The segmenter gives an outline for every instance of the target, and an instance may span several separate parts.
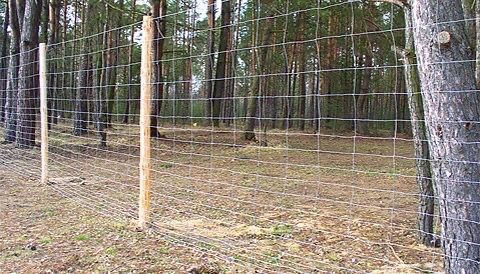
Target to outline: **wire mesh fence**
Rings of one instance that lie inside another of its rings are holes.
[[[142,155],[141,132],[148,128],[150,148],[148,160],[151,182],[148,227],[169,240],[222,261],[226,272],[236,267],[267,272],[336,273],[383,271],[441,271],[444,256],[438,245],[442,241],[460,241],[440,236],[439,222],[438,201],[465,204],[466,200],[449,200],[434,193],[428,153],[428,138],[417,98],[423,94],[412,76],[416,74],[417,62],[410,58],[412,26],[399,5],[361,1],[281,1],[274,4],[255,0],[214,2],[187,1],[154,7],[153,49],[150,56],[154,72],[148,77],[152,101],[142,103],[142,43],[145,33],[140,22],[113,28],[92,24],[90,34],[48,45],[46,65],[48,121],[49,183],[52,189],[104,215],[136,220],[138,214]],[[6,95],[4,102],[5,117],[4,140],[10,143],[34,144],[39,110],[37,47],[27,52],[3,57],[0,85]],[[40,177],[40,162],[38,149],[18,151],[11,149],[1,155],[1,167],[20,173],[28,172]],[[142,124],[141,103],[149,105],[148,125]],[[29,168],[14,163],[23,158],[31,160]],[[459,219],[458,223],[475,221]]]

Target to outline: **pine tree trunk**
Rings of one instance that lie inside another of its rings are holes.
[[[158,124],[158,118],[161,113],[163,101],[165,85],[163,82],[163,78],[164,70],[162,61],[164,52],[166,31],[166,24],[167,0],[162,0],[154,3],[152,7],[154,18],[158,18],[156,21],[156,27],[154,31],[154,36],[155,42],[154,53],[155,65],[154,69],[155,79],[154,91],[152,101],[151,127],[151,137],[157,138],[162,137],[157,128]]]
[[[436,1],[414,1],[412,5],[415,43],[419,65],[419,74],[424,100],[425,118],[431,146],[433,176],[440,205],[442,236],[442,245],[445,255],[445,274],[464,273],[480,273],[480,227],[477,223],[480,219],[480,211],[476,203],[480,200],[480,165],[477,164],[480,153],[480,129],[476,121],[480,121],[480,94],[476,92],[475,73],[475,65],[471,62],[457,62],[461,60],[472,60],[474,57],[470,50],[461,3],[458,1],[444,0]]]
[[[205,94],[207,99],[205,107],[205,125],[207,126],[211,124],[213,115],[213,105],[214,105],[212,100],[214,92],[213,87],[214,87],[213,80],[214,56],[215,58],[214,50],[215,44],[214,40],[215,16],[215,0],[208,0],[207,17],[208,15],[208,25],[209,29],[208,31],[207,46],[208,50],[206,65],[205,74],[206,86],[206,90]]]
[[[7,57],[7,53],[8,47],[7,47],[9,40],[8,32],[9,24],[9,5],[7,1],[6,6],[5,13],[2,31],[2,44],[0,54],[1,61],[0,62],[0,123],[3,123],[5,120],[5,111],[7,92],[8,70],[7,66],[9,61],[9,57]]]
[[[25,4],[24,14],[21,35],[20,49],[18,93],[17,112],[17,116],[18,120],[17,124],[16,143],[18,147],[27,148],[32,148],[35,144],[36,106],[36,101],[38,98],[38,80],[36,60],[37,60],[37,53],[34,49],[38,46],[38,33],[40,20],[41,4],[34,0],[28,0]]]
[[[480,1],[477,0],[475,3],[476,26],[476,53],[476,78],[477,90],[480,86],[480,41],[477,40],[480,39]]]
[[[412,16],[410,7],[403,7],[406,25],[405,32],[405,49],[401,50],[395,49],[402,59],[405,65],[404,72],[410,117],[415,150],[417,181],[420,190],[419,197],[418,226],[418,239],[419,243],[429,246],[435,246],[434,223],[435,196],[430,161],[430,150],[427,142],[428,138],[424,122],[424,112],[422,104],[422,98],[417,69],[414,65],[415,61],[414,46],[412,24]]]
[[[476,40],[476,20],[473,20],[475,15],[475,9],[474,5],[478,1],[474,0],[462,0],[462,4],[464,16],[466,20],[465,25],[466,23],[467,36],[468,37],[471,48],[475,48]]]
[[[5,135],[4,139],[6,143],[14,143],[16,139],[17,113],[18,77],[19,60],[20,44],[20,33],[19,16],[17,12],[17,5],[15,0],[9,0],[9,17],[11,29],[12,30],[10,46],[10,56],[7,74],[7,89],[5,111]]]
[[[58,122],[58,117],[57,113],[58,111],[57,90],[59,90],[59,78],[56,73],[52,73],[48,75],[49,91],[49,97],[51,98],[48,103],[49,107],[49,127]],[[60,9],[60,1],[56,0],[52,0],[50,4],[50,29],[49,44],[55,44],[59,42],[58,35],[59,31]],[[56,61],[51,61],[49,64],[49,71],[52,72],[57,71],[58,66]],[[58,51],[58,45],[56,45],[53,50],[53,54],[56,55]]]
[[[305,122],[306,100],[306,74],[305,76],[306,68],[306,60],[305,53],[306,49],[304,41],[305,39],[305,13],[301,12],[299,15],[299,21],[298,26],[299,24],[299,55],[298,55],[300,66],[299,64],[300,69],[299,74],[299,89],[300,93],[299,96],[298,108],[299,128],[301,131],[305,130]]]
[[[257,50],[261,51],[260,52],[259,57],[259,64],[257,74],[254,78],[248,97],[248,103],[246,117],[246,122],[244,132],[244,138],[247,140],[252,141],[256,140],[254,131],[255,127],[255,123],[257,115],[257,106],[259,99],[259,92],[262,74],[266,65],[267,54],[268,52],[268,47],[266,47],[269,43],[272,32],[272,28],[274,20],[275,19],[268,15],[266,21],[263,26],[264,30],[262,42],[263,47]]]
[[[88,117],[88,104],[87,100],[88,88],[88,75],[89,61],[90,57],[88,54],[89,44],[88,46],[88,41],[84,39],[81,42],[81,49],[80,49],[82,53],[80,57],[79,68],[77,75],[77,85],[75,95],[75,101],[74,124],[73,134],[76,136],[80,136],[87,133]],[[82,8],[82,23],[89,17],[90,10],[92,5],[86,2]],[[83,24],[82,29],[82,35],[86,35],[87,32],[85,24]]]
[[[218,55],[213,95],[211,99],[213,105],[212,110],[213,110],[212,117],[213,122],[214,126],[218,127],[220,123],[220,114],[222,98],[225,97],[225,82],[227,59],[227,49],[230,48],[230,28],[229,26],[231,22],[231,7],[230,0],[222,1],[221,10],[221,26],[219,45]]]

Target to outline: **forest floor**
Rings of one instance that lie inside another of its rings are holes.
[[[168,138],[153,140],[152,163],[153,179],[151,228],[141,233],[135,229],[138,191],[138,126],[120,127],[109,130],[108,148],[99,148],[94,133],[79,137],[72,137],[70,125],[57,125],[50,133],[50,185],[39,184],[40,167],[39,149],[27,150],[16,149],[11,145],[0,145],[0,273],[61,272],[252,273],[425,273],[441,271],[442,260],[441,251],[416,244],[416,226],[417,192],[412,144],[407,138],[361,138],[352,135],[334,136],[275,131],[269,132],[267,148],[243,141],[239,131],[226,130],[213,132],[207,128],[166,128],[162,131]]]

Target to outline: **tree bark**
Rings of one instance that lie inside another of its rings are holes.
[[[476,77],[477,89],[480,88],[480,42],[476,40],[480,39],[480,1],[476,0],[475,4],[476,26],[476,35],[475,39],[476,43]]]
[[[76,136],[80,136],[87,133],[88,117],[88,104],[87,100],[88,88],[88,71],[90,59],[88,52],[89,46],[88,41],[84,39],[81,42],[81,51],[82,53],[80,57],[79,67],[79,71],[77,74],[77,85],[75,95],[75,101],[74,124],[73,134]],[[85,3],[82,9],[82,22],[89,18],[89,15],[91,7],[91,3]],[[86,25],[83,23],[82,31],[82,35],[86,35],[87,33]]]
[[[49,97],[51,98],[48,103],[49,107],[49,127],[58,122],[57,114],[58,110],[57,91],[59,88],[59,78],[56,73],[52,73],[48,75],[49,91]],[[50,3],[50,13],[49,11],[50,18],[49,23],[50,29],[49,42],[50,46],[59,42],[58,35],[60,29],[59,25],[60,15],[60,11],[61,5],[59,0],[51,0]],[[49,71],[53,72],[57,70],[57,62],[52,60],[49,64]],[[53,50],[55,57],[58,50],[58,45],[56,45]]]
[[[214,85],[213,95],[210,99],[213,105],[212,110],[212,119],[214,127],[218,127],[220,123],[220,114],[222,98],[225,97],[225,85],[226,81],[225,78],[226,74],[227,56],[227,49],[231,47],[230,44],[230,33],[231,13],[231,7],[230,0],[225,0],[227,1],[222,1],[221,10],[221,27],[219,44],[217,64]]]
[[[477,223],[480,219],[480,211],[476,202],[480,201],[480,167],[477,161],[480,154],[480,128],[476,121],[480,121],[480,95],[476,90],[474,62],[464,62],[475,57],[470,50],[461,4],[459,1],[440,0],[436,1],[414,1],[412,5],[415,43],[419,65],[419,74],[424,100],[425,118],[431,146],[433,176],[440,205],[442,236],[442,245],[445,256],[445,270],[446,274],[461,273],[480,273],[480,227]],[[451,40],[440,42],[438,35],[441,31],[449,32]]]
[[[24,16],[23,20],[22,29],[20,36],[20,50],[18,94],[17,111],[18,118],[16,138],[16,145],[19,147],[30,148],[35,145],[36,101],[38,98],[38,82],[36,61],[37,57],[37,53],[35,49],[38,45],[38,34],[40,22],[40,15],[43,1],[27,0],[25,4]]]
[[[208,23],[209,31],[208,29],[207,48],[208,53],[207,56],[205,73],[206,85],[206,90],[205,94],[207,99],[205,109],[205,124],[206,126],[210,125],[212,121],[213,109],[213,105],[214,105],[212,100],[214,92],[213,87],[214,89],[213,76],[214,61],[215,53],[214,55],[215,41],[214,37],[215,19],[215,0],[208,0],[207,15],[208,19]]]
[[[472,49],[476,48],[475,47],[476,41],[476,21],[474,15],[475,17],[475,9],[474,4],[476,4],[476,0],[462,0],[462,4],[464,16],[466,20],[466,28],[468,32],[467,37],[469,39],[469,43]]]
[[[368,107],[371,90],[370,92],[373,69],[373,47],[370,35],[367,34],[365,44],[366,48],[366,52],[363,54],[359,54],[360,58],[364,57],[362,75],[359,95],[357,96],[357,100],[355,120],[357,126],[356,129],[359,134],[364,135],[369,135]],[[369,17],[375,18],[377,17],[375,5],[371,3],[367,3],[367,5],[364,10],[364,16]],[[372,32],[376,29],[374,23],[370,20],[365,20],[365,30],[368,34]]]
[[[254,78],[248,97],[248,104],[246,116],[246,122],[244,132],[244,138],[249,141],[253,141],[256,140],[254,131],[255,127],[256,116],[257,110],[257,106],[259,99],[259,92],[262,74],[266,65],[266,62],[268,50],[267,45],[269,44],[270,38],[272,34],[272,28],[274,20],[271,16],[267,16],[266,21],[264,25],[263,37],[262,42],[263,47],[257,50],[261,51],[260,52],[259,57],[259,61],[257,74]]]
[[[418,239],[419,243],[429,246],[435,246],[434,221],[435,196],[430,163],[430,150],[427,142],[428,138],[424,122],[424,116],[423,103],[418,75],[415,65],[414,43],[413,38],[411,7],[403,6],[405,21],[405,49],[401,50],[395,49],[402,59],[405,65],[404,69],[409,112],[410,112],[410,117],[415,150],[417,181],[419,189],[418,234]]]
[[[153,11],[153,16],[155,20],[154,38],[155,40],[154,55],[155,65],[154,69],[155,79],[154,92],[152,100],[152,110],[150,130],[151,137],[157,138],[162,137],[157,128],[158,124],[158,118],[160,115],[162,109],[165,86],[163,82],[163,63],[162,61],[164,52],[166,31],[166,24],[167,0],[161,0],[155,2],[152,7]]]
[[[128,124],[129,122],[129,117],[131,109],[131,104],[130,102],[132,98],[133,94],[132,80],[133,74],[133,66],[130,65],[128,68],[128,89],[127,98],[125,104],[123,123]],[[136,8],[136,0],[132,0],[131,5],[131,19],[130,23],[132,24],[130,28],[130,41],[134,41],[135,29],[134,22],[135,24]],[[130,43],[129,47],[128,48],[128,63],[132,65],[133,59],[133,43]]]
[[[305,130],[305,123],[306,101],[306,74],[305,76],[306,68],[306,60],[305,53],[306,49],[304,39],[305,41],[305,13],[301,12],[298,17],[299,33],[299,52],[298,56],[300,65],[299,66],[299,87],[300,95],[298,105],[299,129],[303,131]]]
[[[14,143],[16,139],[17,113],[18,82],[19,57],[20,47],[20,26],[19,17],[17,11],[17,1],[13,0],[9,0],[9,17],[11,29],[12,30],[10,48],[10,56],[7,74],[7,88],[5,111],[5,134],[4,139],[6,143]]]
[[[8,32],[9,24],[9,6],[8,1],[6,4],[4,20],[2,30],[2,44],[0,54],[1,54],[0,69],[0,123],[5,122],[5,110],[7,90],[8,73],[8,69],[7,65],[9,61],[9,57],[7,57],[7,53],[9,40]]]

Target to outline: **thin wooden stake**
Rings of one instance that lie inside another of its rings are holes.
[[[141,61],[141,91],[140,114],[140,186],[138,227],[141,229],[146,229],[150,216],[151,182],[150,170],[151,172],[151,150],[150,127],[150,123],[152,90],[153,54],[153,18],[150,16],[143,16],[143,35]]]
[[[47,89],[46,72],[46,43],[39,43],[39,77],[40,99],[40,104],[41,126],[41,167],[42,165],[41,182],[43,184],[48,184],[48,121],[47,98]]]

